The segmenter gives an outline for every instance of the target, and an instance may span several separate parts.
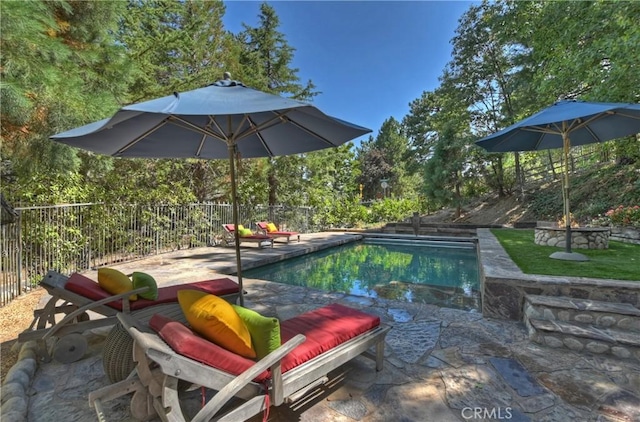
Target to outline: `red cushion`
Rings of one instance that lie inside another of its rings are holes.
[[[163,303],[170,303],[177,302],[177,291],[185,289],[200,290],[218,296],[223,296],[228,294],[239,293],[239,285],[235,282],[228,278],[217,279],[162,287],[158,289],[158,297],[155,301],[139,298],[138,300],[131,303],[131,310],[141,309],[146,307]]]
[[[101,288],[98,283],[78,273],[73,273],[67,280],[65,284],[65,289],[78,294],[94,301],[97,301],[112,296],[112,295]]]
[[[281,339],[283,343],[289,340],[297,334],[302,334],[306,336],[307,340],[295,349],[283,359],[282,368],[283,373],[354,337],[380,325],[380,318],[340,304],[333,304],[311,311],[281,322]]]
[[[332,304],[281,322],[281,340],[283,344],[298,334],[303,334],[307,337],[305,341],[282,359],[282,373],[286,372],[332,348],[373,328],[380,324],[380,318],[339,304]],[[210,342],[200,337],[182,324],[157,314],[150,320],[150,325],[165,341],[176,352],[202,363],[235,375],[239,375],[251,366],[255,361],[237,355]],[[253,380],[259,382],[271,376],[266,371]]]
[[[253,360],[243,357],[227,350],[199,336],[190,329],[181,323],[159,314],[155,314],[151,319],[149,323],[150,327],[156,331],[160,336],[176,353],[190,358],[196,361],[234,375],[239,375],[256,363]],[[253,380],[259,382],[269,377],[269,373],[265,371]]]
[[[277,230],[275,231],[267,233],[270,235],[277,235],[288,236],[297,235],[298,233],[299,232],[281,231]],[[257,223],[258,227],[262,230],[267,230],[267,227],[268,223],[266,222],[261,222]]]
[[[274,235],[278,235],[289,236],[296,235],[299,233],[297,232],[293,232],[279,231],[275,231],[273,232],[269,232],[269,234]]]
[[[210,280],[162,287],[158,289],[158,299],[154,301],[141,298],[130,303],[131,310],[139,310],[147,307],[164,303],[170,303],[177,302],[177,291],[184,289],[195,289],[219,296],[236,293],[240,292],[238,284],[228,278],[222,278],[220,279]],[[96,301],[113,296],[104,290],[94,281],[78,273],[75,273],[70,276],[65,285],[65,289],[83,296],[94,301]],[[107,305],[122,312],[122,300],[111,301]]]
[[[243,239],[254,239],[269,240],[270,238],[270,237],[266,235],[257,234],[254,234],[250,235],[244,235],[246,236],[240,235],[239,237]]]

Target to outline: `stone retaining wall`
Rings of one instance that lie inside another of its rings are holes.
[[[548,276],[536,276],[524,275],[520,278],[485,277],[482,301],[483,317],[517,320],[522,320],[524,299],[526,294],[532,294],[550,296],[562,296],[620,303],[628,303],[640,309],[640,283],[610,280],[610,285],[603,281],[587,281],[582,278],[559,277],[555,280]],[[577,279],[572,282],[568,279]]]
[[[513,263],[497,240],[488,229],[478,229],[479,254],[481,274],[483,282],[482,297],[483,317],[492,318],[522,320],[525,294],[572,297],[586,299],[622,303],[628,303],[640,309],[640,282],[597,279],[593,279],[581,277],[559,277],[525,274]]]
[[[610,227],[610,239],[626,243],[640,244],[640,229],[633,228],[629,227]]]
[[[575,249],[608,249],[608,244],[610,231],[609,228],[575,228],[571,230],[571,247]],[[534,233],[534,242],[539,245],[557,247],[564,247],[566,242],[566,228],[536,227]]]

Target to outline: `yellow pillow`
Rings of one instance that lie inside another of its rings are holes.
[[[238,225],[237,228],[239,232],[245,229],[243,225]]]
[[[203,337],[236,354],[253,359],[257,356],[252,346],[250,333],[244,323],[230,303],[216,296],[201,291],[185,289],[178,291],[178,301],[183,312],[192,329]]]
[[[111,294],[115,295],[127,292],[133,290],[133,286],[132,282],[127,275],[113,268],[98,268],[98,283],[101,288]],[[129,297],[129,300],[133,301],[137,300],[137,295],[134,294]]]
[[[270,232],[276,232],[277,230],[277,228],[274,223],[268,223],[267,226],[267,231]]]

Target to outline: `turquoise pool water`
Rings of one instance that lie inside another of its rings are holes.
[[[447,243],[432,242],[426,243],[372,239],[346,244],[268,265],[243,271],[245,277],[356,295],[361,296],[426,303],[474,311],[480,311],[479,272],[475,245],[471,243],[454,246]]]

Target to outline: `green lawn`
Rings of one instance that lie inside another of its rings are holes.
[[[557,260],[549,258],[552,253],[563,249],[553,247],[537,245],[534,242],[534,230],[516,229],[492,229],[491,231],[497,238],[510,257],[525,274],[533,274],[569,276],[640,281],[640,245],[629,244],[610,240],[608,250],[589,250],[585,249],[573,250],[589,257],[589,261],[581,262]]]

